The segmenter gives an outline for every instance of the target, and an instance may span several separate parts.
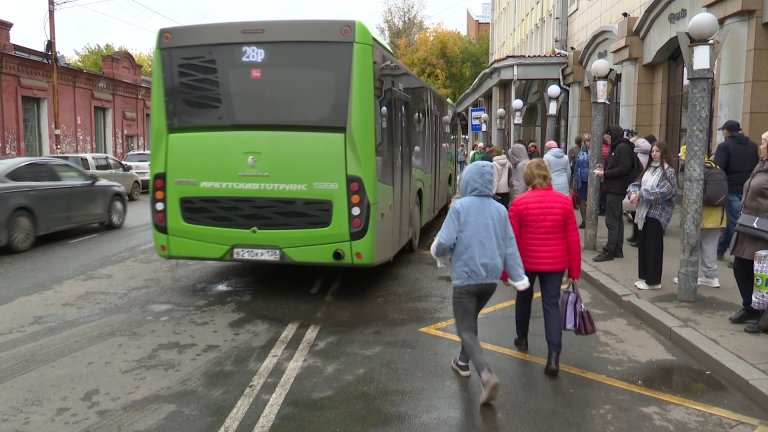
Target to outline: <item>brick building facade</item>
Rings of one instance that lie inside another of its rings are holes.
[[[102,58],[103,73],[92,72],[60,64],[57,75],[61,153],[98,152],[111,154],[119,158],[129,151],[149,149],[150,79],[141,76],[141,68],[130,53],[119,52]],[[11,36],[12,23],[0,20],[0,156],[54,154],[58,152],[55,145],[52,69],[47,53],[12,44]]]

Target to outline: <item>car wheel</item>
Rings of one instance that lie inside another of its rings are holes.
[[[18,253],[29,250],[32,246],[36,237],[36,233],[35,222],[31,214],[25,211],[16,211],[11,216],[8,227],[9,237],[8,245],[11,251]]]
[[[115,229],[119,228],[124,224],[126,215],[126,207],[124,202],[118,197],[113,197],[111,201],[109,206],[108,217],[107,221],[104,225],[109,229]]]
[[[128,195],[129,200],[134,201],[138,200],[140,196],[141,192],[141,186],[139,182],[134,182],[131,188],[129,196]]]

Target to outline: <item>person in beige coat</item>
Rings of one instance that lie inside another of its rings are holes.
[[[754,279],[754,257],[756,251],[768,250],[768,241],[746,233],[736,232],[731,252],[734,257],[733,270],[742,300],[742,309],[728,319],[733,323],[742,323],[759,319],[762,312],[752,307],[752,299]],[[760,160],[745,183],[743,191],[742,213],[763,218],[768,218],[768,131],[762,137],[762,142],[759,148]],[[750,326],[751,330],[757,326]]]

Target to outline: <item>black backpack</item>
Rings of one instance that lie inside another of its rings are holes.
[[[705,160],[703,182],[704,184],[702,200],[704,205],[717,206],[725,206],[728,196],[728,186],[727,177],[724,171],[717,166],[712,160]]]

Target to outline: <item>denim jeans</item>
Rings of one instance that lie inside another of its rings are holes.
[[[743,193],[729,193],[727,202],[725,207],[725,211],[727,219],[727,225],[721,233],[717,249],[717,256],[724,255],[730,245],[738,218],[741,212],[741,204]]]
[[[461,351],[458,358],[463,364],[471,361],[480,376],[485,371],[491,372],[478,339],[478,315],[488,302],[496,290],[496,283],[486,283],[454,286],[453,291],[453,310],[458,334],[461,340]]]

